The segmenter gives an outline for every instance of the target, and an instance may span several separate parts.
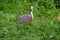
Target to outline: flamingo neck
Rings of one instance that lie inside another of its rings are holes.
[[[30,14],[33,20],[33,6],[31,6],[30,10]]]
[[[33,19],[33,13],[31,12],[30,14]]]

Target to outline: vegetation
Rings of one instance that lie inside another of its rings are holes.
[[[60,40],[60,22],[58,21],[56,20],[58,19],[56,19],[59,13],[58,8],[57,10],[56,5],[53,0],[0,0],[0,40]],[[33,11],[34,9],[34,14],[33,12],[34,16],[34,20],[30,23],[32,24],[23,25],[25,24],[18,23],[17,24],[16,19],[20,16],[24,14],[29,14],[30,10],[30,5],[33,5],[34,7]]]

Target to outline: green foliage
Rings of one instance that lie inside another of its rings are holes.
[[[54,0],[55,7],[59,9],[60,7],[60,0]]]
[[[56,9],[54,4],[52,0],[0,0],[0,40],[60,40],[60,22],[56,21],[56,18],[58,14],[58,10]],[[24,14],[29,14],[30,10],[30,5],[33,5],[34,7],[33,12],[34,16],[34,20],[30,23],[32,24],[23,25],[25,24],[18,23],[17,24],[16,19],[20,16]]]

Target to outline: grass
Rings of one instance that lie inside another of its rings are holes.
[[[31,4],[30,1],[28,1],[28,4],[23,2],[22,2],[22,0],[21,1],[18,1],[18,3],[16,3],[16,5],[13,2],[12,3],[9,3],[8,4],[4,2],[0,4],[2,4],[0,7],[1,9],[0,9],[0,40],[60,40],[60,22],[59,21],[55,20],[56,17],[57,17],[57,13],[58,13],[57,9],[54,7],[54,5],[52,7],[49,7],[48,5],[49,5],[48,3],[50,3],[50,1],[48,2],[46,4],[48,4],[47,6],[47,8],[44,7],[44,5],[46,6],[45,4],[43,4],[44,3],[44,1],[41,1],[41,4],[38,1],[37,2],[35,1],[35,2],[32,2],[34,4],[33,6],[34,6],[34,20],[31,22],[31,25],[29,24],[28,25],[24,25],[16,22],[16,18],[18,18],[19,16],[23,15],[25,11],[26,14],[29,14],[29,5]],[[38,3],[40,4],[38,5]],[[7,1],[9,1],[7,0]],[[35,5],[35,4],[37,4]],[[19,2],[20,2],[20,3]],[[52,4],[51,4],[52,5]],[[51,9],[52,8],[52,9]],[[18,30],[19,29],[19,30]]]

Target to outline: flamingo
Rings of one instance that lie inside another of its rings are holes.
[[[24,24],[28,24],[28,23],[32,22],[33,18],[33,6],[31,4],[30,9],[30,15],[25,14],[21,16],[20,15],[17,19],[17,22],[20,22]]]

